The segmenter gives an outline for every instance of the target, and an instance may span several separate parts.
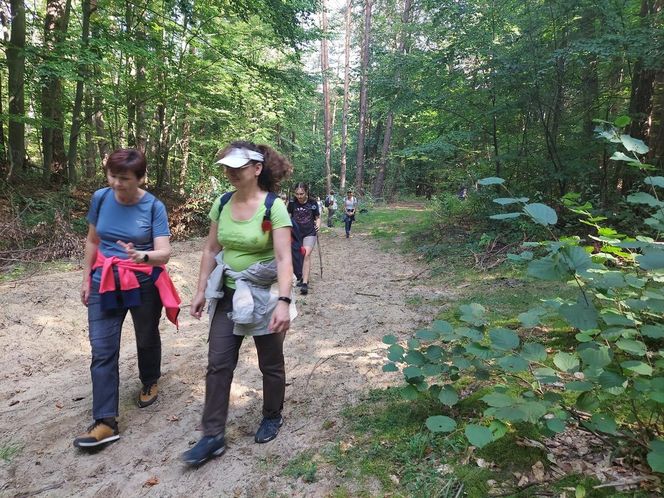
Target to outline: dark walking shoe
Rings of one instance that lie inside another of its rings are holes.
[[[115,441],[119,439],[119,433],[117,423],[115,420],[105,419],[107,420],[97,420],[89,427],[86,433],[76,438],[73,443],[74,446],[80,448],[91,448]]]
[[[158,396],[158,383],[152,383],[154,384],[144,385],[139,393],[137,402],[139,407],[142,408],[149,406],[157,400]]]
[[[301,287],[303,284],[302,280],[297,280],[296,287]]]
[[[307,283],[303,283],[300,291],[302,295],[307,295],[308,293],[308,285]]]
[[[215,436],[204,436],[197,444],[187,451],[182,454],[182,460],[187,464],[193,466],[198,466],[204,463],[208,460],[214,457],[219,456],[225,451],[225,441],[223,435],[219,435]]]
[[[259,427],[255,435],[255,443],[266,443],[275,439],[278,434],[280,428],[283,424],[283,418],[281,416],[274,418],[263,418]]]

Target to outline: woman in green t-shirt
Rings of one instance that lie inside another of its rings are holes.
[[[200,320],[206,301],[205,291],[208,279],[219,262],[218,254],[223,250],[223,293],[210,317],[210,330],[205,405],[202,420],[203,437],[196,445],[183,454],[183,460],[190,465],[199,465],[211,458],[222,454],[225,449],[224,433],[228,411],[231,384],[243,335],[237,335],[238,329],[228,314],[239,309],[239,300],[233,301],[234,293],[241,294],[240,287],[244,275],[256,268],[261,270],[276,261],[275,284],[278,288],[278,298],[272,298],[264,314],[271,313],[271,317],[262,316],[258,323],[266,323],[265,327],[252,328],[260,369],[263,374],[263,418],[255,436],[256,443],[265,443],[275,438],[283,422],[281,415],[285,391],[285,371],[283,351],[283,342],[290,325],[290,305],[292,293],[291,223],[283,201],[278,198],[274,199],[269,220],[265,220],[267,194],[278,192],[279,182],[292,172],[292,166],[284,157],[268,146],[239,141],[232,143],[221,152],[217,164],[223,165],[225,174],[236,191],[220,209],[220,198],[215,202],[210,212],[211,225],[202,256],[197,291],[192,301],[190,314]],[[231,271],[238,280],[231,278],[225,271]],[[251,294],[256,289],[250,283]]]

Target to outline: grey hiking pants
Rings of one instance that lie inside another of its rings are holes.
[[[202,421],[203,436],[224,435],[229,406],[230,390],[234,372],[238,360],[239,350],[244,338],[233,334],[234,323],[226,316],[232,308],[233,290],[224,288],[225,294],[218,304],[210,328],[205,404]],[[253,336],[258,355],[259,367],[263,375],[263,406],[262,413],[264,417],[273,418],[280,416],[285,396],[285,366],[283,352],[285,333]]]

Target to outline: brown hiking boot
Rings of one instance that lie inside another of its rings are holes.
[[[99,420],[91,425],[86,433],[76,438],[73,443],[75,447],[84,448],[91,448],[118,440],[120,436],[119,435],[118,427],[116,422],[106,422]]]
[[[142,408],[146,407],[152,404],[157,400],[158,396],[158,387],[157,382],[149,385],[144,385],[139,393],[138,400],[138,407]]]

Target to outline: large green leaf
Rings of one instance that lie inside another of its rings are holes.
[[[501,393],[496,392],[492,392],[482,397],[481,400],[491,407],[506,407],[514,405],[516,401],[516,399],[508,395]]]
[[[556,383],[560,381],[556,373],[553,369],[547,367],[543,367],[534,370],[533,373],[536,378],[540,383],[545,384],[552,384]]]
[[[432,330],[425,329],[421,329],[416,332],[415,335],[417,338],[426,341],[433,341],[439,339],[440,335],[440,333],[436,331]]]
[[[633,360],[635,361],[626,361],[621,363],[621,367],[641,375],[651,376],[653,372],[653,368],[646,363],[639,361]]]
[[[643,342],[636,340],[625,339],[621,339],[616,342],[616,346],[622,350],[633,355],[640,356],[644,356],[647,351],[647,347]]]
[[[559,307],[559,312],[571,326],[581,330],[587,330],[597,328],[598,324],[597,320],[598,314],[592,302],[585,303],[584,299],[580,299],[577,303],[572,305],[564,304]]]
[[[644,183],[650,185],[664,188],[664,177],[660,176],[649,176],[644,179]]]
[[[493,432],[487,427],[482,426],[473,424],[468,424],[465,428],[465,435],[471,445],[481,448],[493,441]]]
[[[579,350],[579,355],[586,365],[591,366],[591,367],[602,368],[610,364],[612,360],[610,350],[608,347],[600,345],[593,347]]]
[[[547,410],[545,405],[541,402],[537,401],[528,401],[530,402],[525,402],[519,405],[519,407],[525,415],[524,420],[532,423],[536,423],[541,417],[545,415]]]
[[[384,365],[383,364],[382,371],[385,372],[395,372],[399,370],[397,366],[393,363],[388,363]]]
[[[489,331],[489,337],[493,346],[497,349],[504,350],[512,350],[517,348],[520,342],[519,337],[514,331],[504,328],[497,328]]]
[[[419,378],[423,376],[423,374],[422,370],[418,367],[412,366],[407,366],[403,371],[403,373],[405,377],[408,381]]]
[[[564,432],[566,429],[566,425],[564,421],[558,418],[554,418],[550,419],[547,419],[545,423],[546,423],[547,428],[552,431],[558,433]]]
[[[644,336],[649,337],[655,339],[659,339],[664,338],[664,326],[658,325],[643,325],[641,328],[641,332]]]
[[[505,180],[504,179],[497,177],[489,177],[478,180],[478,184],[483,186],[504,184]]]
[[[458,402],[459,398],[457,391],[449,385],[445,385],[441,390],[438,396],[439,401],[445,405],[449,406],[453,406]]]
[[[559,261],[549,256],[548,257],[536,259],[529,263],[527,273],[529,275],[542,280],[558,280],[567,275],[567,270],[560,265]]]
[[[657,249],[645,249],[643,254],[637,256],[636,259],[642,269],[647,270],[660,269],[664,268],[664,251]]]
[[[625,134],[620,135],[620,139],[625,149],[631,152],[635,152],[638,154],[645,154],[649,151],[649,147],[641,140],[637,139]]]
[[[664,473],[664,440],[652,440],[649,445],[651,451],[648,453],[647,458],[648,463],[652,470],[656,472]]]
[[[610,158],[611,160],[618,161],[622,161],[630,163],[635,165],[640,166],[641,162],[635,158],[627,155],[622,152],[616,150]]]
[[[385,335],[383,338],[383,343],[390,345],[396,344],[398,341],[398,339],[393,335]]]
[[[497,360],[497,364],[504,370],[509,373],[516,373],[520,372],[527,371],[529,367],[529,363],[524,359],[518,356],[507,356]]]
[[[534,327],[540,323],[540,319],[545,313],[546,315],[546,310],[539,308],[534,308],[518,315],[518,319],[523,327],[530,328]]]
[[[570,381],[565,386],[566,390],[573,391],[584,392],[592,390],[593,385],[591,382],[583,381]]]
[[[443,432],[445,433],[454,431],[456,427],[456,422],[449,417],[440,415],[436,415],[427,418],[426,423],[427,428],[431,431],[435,433]]]
[[[443,334],[452,332],[453,328],[451,324],[449,322],[442,320],[436,320],[432,323],[431,330]]]
[[[605,371],[599,376],[598,380],[599,384],[605,389],[616,388],[623,387],[626,382],[625,378],[613,372]]]
[[[575,355],[564,352],[558,352],[553,359],[554,365],[564,372],[572,373],[579,370],[580,363],[578,357]]]
[[[605,433],[611,434],[615,434],[617,429],[617,425],[613,417],[607,414],[594,414],[591,419],[591,425],[598,430]]]
[[[650,194],[643,192],[638,192],[638,193],[627,195],[627,202],[635,204],[644,204],[653,207],[658,207],[663,205],[663,203]]]
[[[465,322],[475,326],[481,326],[487,323],[486,313],[486,309],[481,305],[476,303],[472,303],[468,305],[463,305],[459,307],[461,314],[460,319]]]
[[[555,225],[558,220],[556,212],[550,207],[544,204],[538,203],[533,203],[524,205],[523,211],[527,214],[537,223],[545,226],[548,225]]]
[[[528,202],[529,199],[525,197],[520,197],[522,198],[497,198],[493,199],[493,202],[502,205],[508,205],[518,203],[523,203]]]
[[[486,360],[493,358],[495,355],[494,351],[485,346],[481,345],[477,343],[472,343],[466,346],[465,345],[465,350],[468,354],[476,356],[479,358]]]
[[[517,212],[513,213],[506,213],[496,214],[489,216],[490,219],[499,220],[513,219],[517,218],[521,216],[521,213]]]
[[[521,355],[528,360],[537,362],[541,362],[545,360],[547,356],[546,349],[544,346],[538,343],[525,343],[522,348]]]

